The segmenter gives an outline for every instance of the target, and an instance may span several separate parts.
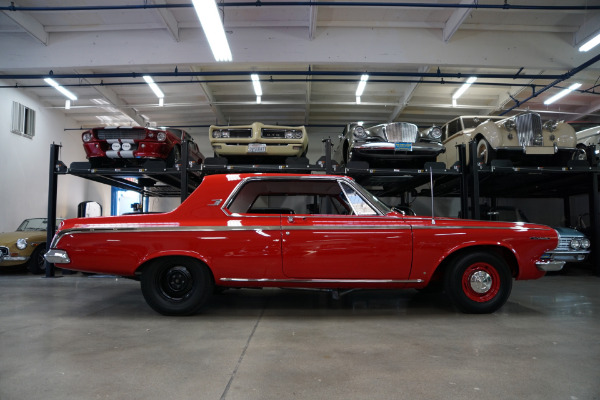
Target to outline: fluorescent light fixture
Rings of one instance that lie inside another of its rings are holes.
[[[582,86],[582,84],[580,83],[575,83],[553,96],[543,102],[545,103],[543,104],[547,105],[551,104],[565,96],[575,90]]]
[[[579,51],[582,52],[586,52],[590,50],[594,47],[600,44],[600,33],[596,35],[579,47]]]
[[[45,78],[44,80],[47,84],[51,86],[60,92],[68,98],[73,101],[77,100],[77,96],[62,86],[57,83],[57,82],[50,78]]]
[[[260,80],[258,74],[251,74],[251,77],[255,93],[258,96],[262,96],[262,90]]]
[[[477,79],[477,77],[469,77],[465,83],[453,94],[452,99],[455,100],[462,96],[466,91]]]
[[[68,110],[71,108],[71,100],[67,99],[65,102],[65,109]]]
[[[256,102],[257,104],[261,104],[261,96],[256,96]]]
[[[358,99],[363,93],[366,86],[366,84],[369,78],[369,75],[367,74],[363,74],[361,77],[360,81],[355,94]]]
[[[216,4],[214,0],[192,0],[194,7],[210,46],[216,61],[232,61],[232,56],[226,37],[223,25]]]
[[[361,102],[361,98],[360,96],[356,96],[356,104],[360,104]]]
[[[164,98],[164,94],[153,80],[151,76],[145,75],[143,78],[158,98]]]
[[[164,97],[160,97],[159,100],[159,107],[163,107],[164,105]]]

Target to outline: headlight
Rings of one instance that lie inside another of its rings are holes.
[[[558,125],[558,121],[553,120],[549,120],[543,124],[543,129],[547,130],[551,132],[552,132],[557,129]]]
[[[587,249],[589,248],[591,244],[589,239],[587,238],[582,238],[581,241],[581,248],[583,249]]]
[[[511,119],[504,121],[504,126],[507,130],[511,130],[515,129],[516,125],[515,121]]]
[[[575,250],[579,250],[582,246],[582,242],[580,238],[572,238],[570,242],[570,247]]]
[[[165,141],[166,139],[166,133],[164,132],[158,132],[157,135],[157,140],[160,141]]]
[[[361,126],[357,126],[354,131],[354,136],[358,138],[364,139],[367,135],[365,129]]]
[[[285,139],[301,139],[302,137],[302,132],[297,130],[287,130],[289,131],[285,131]]]
[[[431,139],[438,140],[442,137],[442,131],[440,127],[435,126],[431,128],[430,128],[427,134]]]
[[[23,250],[27,247],[27,243],[26,239],[18,239],[16,243],[16,247],[21,250]]]
[[[212,137],[215,138],[229,138],[230,136],[229,131],[227,130],[216,130],[212,132]]]
[[[83,141],[86,142],[90,142],[92,140],[93,136],[90,132],[85,132],[82,136]]]

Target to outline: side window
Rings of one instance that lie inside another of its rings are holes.
[[[378,213],[349,185],[345,183],[341,183],[346,199],[351,206],[354,214],[359,215],[378,215]]]

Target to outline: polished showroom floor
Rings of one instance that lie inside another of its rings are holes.
[[[214,297],[203,313],[190,317],[166,317],[156,314],[144,302],[137,282],[113,277],[72,275],[50,278],[21,274],[0,274],[0,400],[67,399],[225,399],[229,400],[268,399],[539,399],[600,400],[600,278],[584,273],[548,276],[537,281],[516,282],[509,302],[497,313],[489,315],[466,315],[455,312],[442,295],[426,295],[413,290],[354,292],[337,301],[324,293],[282,290],[232,290]]]

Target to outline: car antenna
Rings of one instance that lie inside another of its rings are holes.
[[[430,185],[431,201],[431,205],[432,221],[431,219],[432,224],[435,224],[434,207],[434,199],[433,180],[433,170],[431,166],[430,167]]]

